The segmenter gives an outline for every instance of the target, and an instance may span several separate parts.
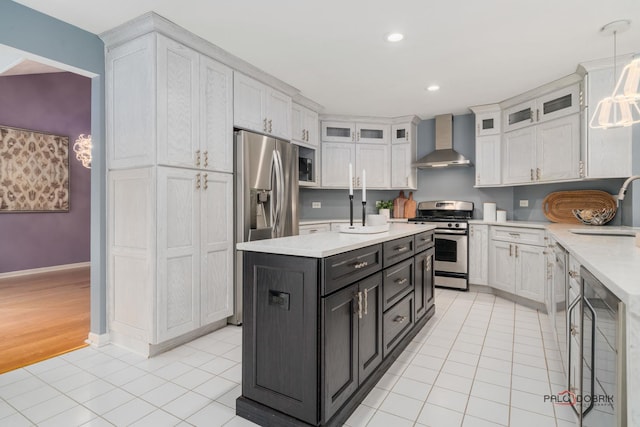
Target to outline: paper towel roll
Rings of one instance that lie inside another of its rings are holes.
[[[490,202],[486,203],[483,203],[483,219],[484,221],[495,222],[496,220],[496,203]]]
[[[504,210],[497,210],[496,213],[496,221],[499,222],[506,222],[506,211]]]

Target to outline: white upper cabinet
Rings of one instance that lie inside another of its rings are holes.
[[[349,142],[372,143],[386,144],[390,142],[389,134],[391,129],[388,124],[342,122],[338,121],[322,121],[322,142]]]
[[[350,143],[322,143],[322,170],[321,179],[323,187],[332,187],[349,188],[349,164],[351,163],[354,168],[354,182],[353,186],[358,187],[357,183],[358,169],[356,168],[355,145]]]
[[[567,87],[519,104],[515,105],[504,110],[503,115],[504,131],[508,132],[539,123],[559,118],[568,115],[579,113],[581,100],[580,84],[574,84]]]
[[[195,167],[197,160],[197,152],[199,148],[198,130],[199,118],[199,53],[163,36],[158,34],[157,58],[158,64],[157,72],[158,76],[157,88],[158,140],[158,164],[186,167]]]
[[[568,116],[545,122],[537,126],[536,133],[536,166],[535,177],[536,181],[552,181],[578,179],[580,175],[580,118],[578,114]]]
[[[276,90],[240,73],[234,72],[234,126],[262,133],[287,140],[291,140],[291,109],[292,103],[290,97]]]
[[[585,134],[582,139],[583,166],[584,165],[582,177],[587,178],[606,178],[627,177],[632,175],[632,127],[625,127],[605,129],[594,129],[589,126],[594,112],[599,101],[610,95],[624,65],[631,59],[628,55],[619,59],[617,70],[618,75],[614,76],[613,68],[609,60],[590,63],[581,65],[587,71],[584,81],[586,96],[586,106],[583,115]]]
[[[307,145],[317,147],[318,145],[318,130],[319,128],[318,113],[298,104],[294,103],[292,105],[292,141],[298,144]]]
[[[107,61],[108,149],[109,169],[161,165],[233,172],[232,118],[232,73],[231,69],[181,44],[162,35],[153,33],[108,50]]]
[[[200,167],[210,170],[226,172],[233,172],[233,74],[231,69],[205,56],[200,56],[200,135],[199,153],[196,153],[196,166],[198,162],[198,154],[200,154]]]
[[[475,167],[476,173],[475,186],[492,186],[501,184],[501,134],[476,137],[476,158]]]
[[[412,168],[411,164],[413,163],[415,156],[415,150],[412,151],[411,144],[392,144],[391,149],[391,188],[415,188],[415,168]]]
[[[360,123],[356,123],[356,142],[363,143],[371,143],[388,144],[390,141],[389,135],[390,131],[389,125],[382,124]]]
[[[475,183],[476,186],[492,186],[501,185],[501,111],[498,104],[490,104],[481,106],[471,107],[475,115],[476,132],[476,155],[475,168],[476,172]]]
[[[485,108],[479,107],[473,107],[472,109],[475,113],[476,133],[476,137],[492,135],[499,135],[501,132],[501,112],[499,106],[496,105],[492,105]]]
[[[370,188],[374,189],[378,188],[382,189],[390,187],[390,172],[391,168],[390,159],[390,149],[388,145],[374,144],[356,144],[356,161],[354,173],[358,178],[357,183],[357,187],[361,188],[364,184],[364,179],[361,174],[363,170],[367,171],[366,178],[366,188]]]
[[[503,134],[503,152],[502,183],[509,184],[526,183],[535,181],[534,171],[536,163],[535,161],[536,149],[535,145],[536,141],[534,128],[525,128]]]

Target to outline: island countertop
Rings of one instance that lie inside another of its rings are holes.
[[[435,229],[436,226],[410,223],[391,223],[389,231],[372,234],[354,234],[335,232],[318,233],[239,243],[236,246],[237,250],[318,258],[323,258],[380,243],[408,236]]]

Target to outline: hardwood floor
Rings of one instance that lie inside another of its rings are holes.
[[[84,346],[90,329],[90,286],[89,268],[80,268],[71,270],[11,278],[0,279],[0,373],[37,362]]]

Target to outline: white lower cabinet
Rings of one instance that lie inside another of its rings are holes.
[[[228,317],[233,312],[233,217],[232,204],[221,202],[233,198],[233,174],[186,169],[158,167],[111,172],[109,187],[111,257],[109,261],[110,303],[109,317],[114,340],[147,355],[153,352],[152,347]]]
[[[511,235],[503,240],[492,239],[489,243],[489,285],[496,288],[537,302],[544,303],[547,272],[546,257],[544,252],[545,246],[528,244],[521,241],[520,230],[516,228],[500,227],[493,227],[492,235]],[[535,231],[540,234],[540,242],[544,241],[544,230],[527,230],[528,235]]]
[[[472,224],[469,231],[469,283],[479,285],[488,285],[488,272],[489,268],[488,255],[488,225]]]

